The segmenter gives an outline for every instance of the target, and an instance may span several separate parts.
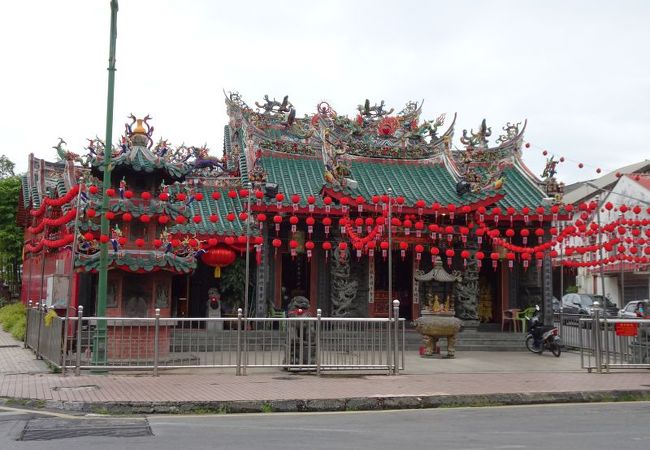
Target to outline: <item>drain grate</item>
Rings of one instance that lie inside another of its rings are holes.
[[[62,439],[89,436],[128,437],[153,436],[150,426],[146,419],[78,419],[48,418],[38,418],[28,421],[19,439],[23,441],[48,440]]]
[[[18,345],[13,345],[13,344],[11,345],[0,345],[0,348],[19,348],[22,346]]]

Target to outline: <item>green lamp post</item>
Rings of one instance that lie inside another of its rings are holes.
[[[103,165],[103,190],[102,203],[101,230],[101,235],[109,236],[109,223],[105,214],[109,206],[109,199],[106,192],[111,186],[111,161],[114,95],[115,61],[117,30],[116,29],[118,7],[118,0],[111,0],[110,4],[111,10],[110,41],[109,56],[108,79],[107,113],[106,120],[106,134]],[[97,304],[96,317],[105,317],[106,311],[108,256],[108,245],[104,243],[100,248],[100,257]],[[93,346],[93,365],[105,366],[107,362],[107,328],[105,320],[99,320],[97,324]]]

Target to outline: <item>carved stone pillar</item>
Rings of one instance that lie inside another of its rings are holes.
[[[455,304],[456,316],[465,321],[475,321],[478,325],[478,313],[479,273],[478,262],[473,256],[467,260],[467,264],[461,281],[455,284],[456,295]],[[467,247],[473,254],[478,247],[476,242],[467,240]]]

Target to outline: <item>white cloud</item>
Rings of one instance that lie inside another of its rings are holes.
[[[118,18],[118,34],[114,140],[120,135],[127,114],[152,114],[157,134],[177,143],[208,144],[214,154],[221,153],[223,126],[226,120],[222,89],[239,91],[250,104],[265,94],[279,98],[288,93],[300,115],[313,111],[317,102],[327,99],[339,113],[353,114],[355,106],[366,98],[400,108],[409,100],[425,99],[424,116],[458,112],[457,136],[486,117],[495,131],[508,121],[530,120],[526,136],[533,144],[524,159],[539,174],[543,165],[542,148],[571,160],[559,167],[559,175],[569,182],[595,176],[597,166],[607,171],[648,157],[644,132],[649,121],[650,64],[645,56],[650,33],[645,23],[650,7],[646,2],[546,1],[457,2],[384,1],[326,2],[252,1],[244,2],[121,0]],[[87,137],[104,137],[108,48],[109,0],[97,0],[53,2],[44,0],[4,4],[0,21],[2,69],[0,73],[0,130],[6,153],[24,171],[28,152],[53,160],[53,146],[59,135],[68,141],[70,150],[80,153]],[[577,170],[577,162],[585,163],[585,169]]]

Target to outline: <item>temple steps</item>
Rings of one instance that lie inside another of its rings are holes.
[[[456,351],[527,351],[524,342],[525,334],[519,332],[515,333],[511,332],[489,331],[463,330],[459,333],[456,344]],[[406,329],[406,351],[418,350],[422,344],[421,340],[421,336],[415,329]],[[446,349],[446,342],[444,338],[440,340],[441,348]]]

